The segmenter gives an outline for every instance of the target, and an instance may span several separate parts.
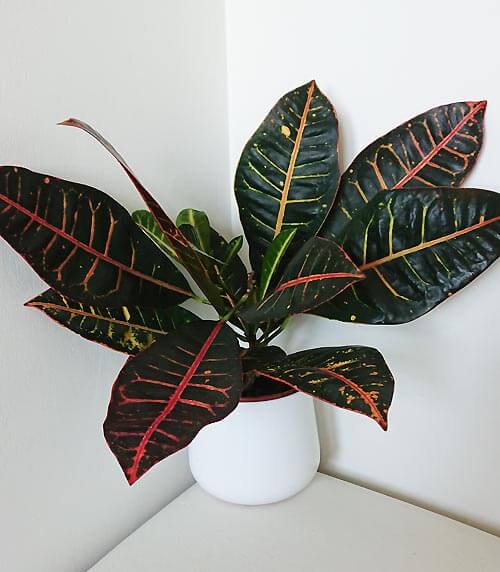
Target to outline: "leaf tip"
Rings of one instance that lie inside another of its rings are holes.
[[[317,82],[315,79],[312,79],[306,84],[308,93],[309,94],[312,96],[316,90],[320,91],[319,90]]]
[[[57,123],[57,125],[64,126],[72,126],[75,124],[76,120],[73,118],[69,118],[67,119]]]
[[[121,461],[118,457],[116,453],[111,449],[117,460],[127,481],[128,485],[131,486],[137,482],[142,475],[143,474],[138,474],[138,470],[133,467],[124,466]],[[111,447],[108,441],[108,446]]]
[[[83,130],[94,136],[93,133],[93,128],[88,124],[83,121],[73,117],[71,117],[67,119],[58,123],[57,124],[57,125],[75,127]]]
[[[474,111],[475,112],[481,111],[485,111],[487,106],[487,100],[482,100],[478,101],[470,102],[469,104]]]

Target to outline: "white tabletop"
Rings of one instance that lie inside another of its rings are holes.
[[[228,504],[212,498],[195,485],[171,503],[114,549],[93,568],[93,572],[321,572],[500,572],[500,539],[494,536],[428,511],[319,473],[310,486],[296,497],[277,504],[258,507],[248,507]]]

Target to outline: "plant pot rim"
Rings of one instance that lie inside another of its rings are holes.
[[[284,398],[289,397],[298,393],[298,391],[291,387],[290,389],[282,392],[266,395],[254,397],[242,397],[240,400],[240,404],[248,404],[266,402]]]

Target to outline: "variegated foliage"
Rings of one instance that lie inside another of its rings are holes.
[[[282,96],[247,142],[236,170],[235,192],[252,268],[246,268],[242,235],[227,241],[202,211],[184,209],[173,222],[114,147],[87,123],[73,118],[62,123],[88,132],[113,156],[126,173],[148,207],[130,214],[113,199],[97,189],[18,167],[0,166],[0,234],[51,287],[26,303],[85,338],[130,355],[114,384],[104,428],[105,437],[131,485],[161,460],[189,444],[203,427],[230,414],[239,402],[275,399],[298,392],[370,417],[386,431],[394,387],[393,376],[378,350],[360,346],[324,347],[288,354],[271,343],[295,314],[310,313],[345,321],[375,324],[399,324],[420,317],[472,281],[498,258],[500,251],[500,195],[490,191],[458,188],[476,161],[483,141],[484,101],[452,103],[431,109],[400,125],[362,150],[342,176],[339,168],[337,115],[329,100],[312,80]],[[198,317],[194,302],[211,305],[218,316],[215,321]],[[179,305],[191,299],[189,309]]]

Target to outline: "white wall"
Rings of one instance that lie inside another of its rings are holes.
[[[483,154],[467,184],[500,190],[498,163],[500,143],[499,3],[495,0],[430,0],[416,2],[355,0],[340,2],[314,0],[228,0],[227,5],[230,148],[233,173],[241,147],[278,97],[287,91],[313,78],[333,101],[340,116],[344,167],[367,143],[412,116],[436,105],[462,99],[488,99],[487,136]],[[499,352],[500,310],[498,294],[500,266],[495,267],[462,293],[427,316],[405,326],[381,327],[334,323],[311,317],[296,319],[294,333],[287,339],[287,349],[296,350],[319,345],[368,344],[382,349],[398,380],[387,435],[368,419],[323,405],[318,408],[322,438],[322,470],[440,511],[500,534],[500,414]]]
[[[24,165],[33,169],[88,183],[108,192],[130,209],[142,206],[126,176],[95,142],[80,131],[56,126],[56,122],[72,115],[93,123],[116,144],[157,197],[174,214],[183,206],[206,208],[218,222],[228,221],[226,93],[223,2],[110,0],[54,1],[0,0],[0,163]],[[125,358],[67,332],[36,311],[23,308],[22,303],[45,288],[42,283],[5,243],[0,244],[0,570],[8,572],[80,572],[191,483],[185,452],[168,459],[130,488],[105,444],[101,430],[111,386]]]

